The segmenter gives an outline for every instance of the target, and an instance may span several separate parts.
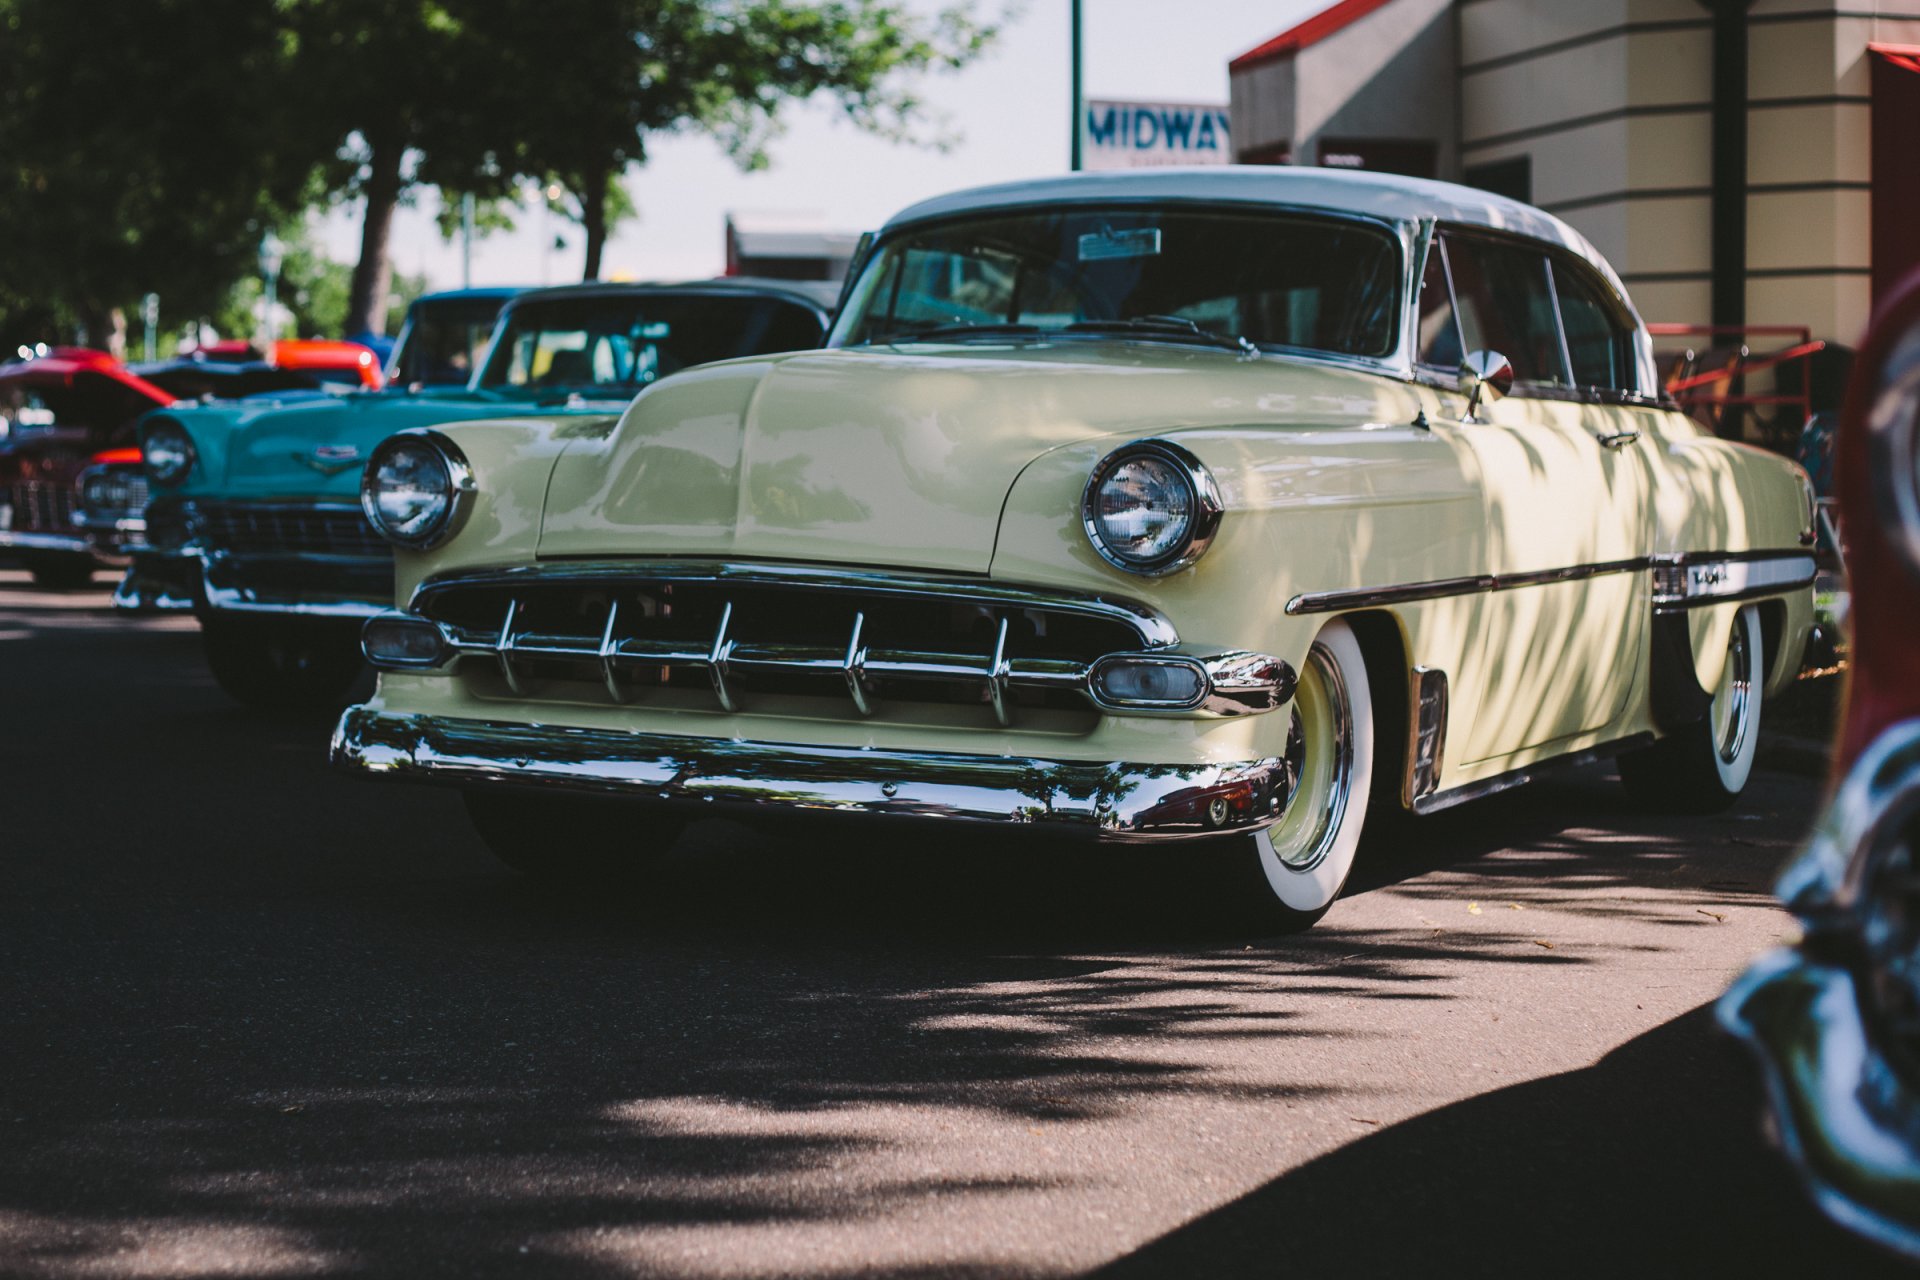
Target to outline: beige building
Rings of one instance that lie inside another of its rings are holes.
[[[1343,0],[1231,62],[1231,127],[1241,161],[1346,165],[1442,177],[1517,196],[1557,213],[1585,233],[1620,270],[1647,320],[1685,323],[1808,325],[1815,336],[1851,345],[1864,328],[1874,293],[1920,263],[1920,0]]]

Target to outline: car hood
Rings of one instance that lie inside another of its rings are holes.
[[[552,475],[539,549],[540,556],[721,555],[988,572],[1005,497],[1022,468],[1052,449],[1107,435],[1122,441],[1195,426],[1364,423],[1377,408],[1377,376],[1277,356],[1252,360],[1202,347],[1070,340],[1020,345],[842,349],[732,362],[678,375],[643,394],[605,440],[578,441],[561,456]]]
[[[239,405],[210,406],[194,414],[225,414],[232,426],[225,443],[224,467],[211,473],[208,488],[233,497],[356,497],[366,458],[380,441],[397,431],[483,418],[508,418],[569,412],[564,408],[457,395],[369,394],[252,408]],[[594,412],[608,413],[602,404]]]

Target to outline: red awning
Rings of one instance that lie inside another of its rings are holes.
[[[1294,54],[1325,39],[1384,6],[1391,0],[1341,0],[1259,46],[1233,59],[1230,63],[1230,71],[1242,70]]]

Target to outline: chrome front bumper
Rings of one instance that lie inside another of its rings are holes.
[[[1920,1261],[1920,1082],[1896,1064],[1888,1042],[1889,1017],[1876,1013],[1869,974],[1900,973],[1913,939],[1889,923],[1902,917],[1903,903],[1882,901],[1882,893],[1909,894],[1904,871],[1883,885],[1875,875],[1879,859],[1902,839],[1920,798],[1920,721],[1908,721],[1883,733],[1845,776],[1807,847],[1784,871],[1777,891],[1806,927],[1802,944],[1762,956],[1717,1003],[1718,1021],[1759,1058],[1781,1144],[1816,1203],[1839,1224]]]
[[[391,581],[391,562],[316,556],[239,557],[193,552],[137,554],[112,597],[113,607],[139,611],[191,611],[218,614],[364,620],[391,608]],[[310,585],[317,571],[322,576],[337,575],[339,581],[319,586]]]
[[[1118,842],[1178,840],[1260,829],[1281,820],[1292,790],[1291,771],[1283,758],[1187,765],[1054,760],[1001,756],[840,748],[494,722],[385,712],[364,705],[345,712],[333,734],[329,759],[338,768],[369,776],[466,786],[527,785],[586,794],[619,795],[681,807],[779,810],[942,820],[1039,828]]]
[[[83,535],[32,531],[0,530],[0,549],[37,552],[51,552],[93,556],[95,548]]]

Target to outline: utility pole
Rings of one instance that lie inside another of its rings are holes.
[[[472,192],[467,192],[462,196],[461,207],[462,229],[462,289],[472,288],[471,272],[473,244],[475,225],[476,198]]]
[[[1071,122],[1071,170],[1077,172],[1083,169],[1083,141],[1085,108],[1083,92],[1083,0],[1071,0]]]
[[[283,265],[285,246],[270,228],[263,235],[259,248],[259,264],[263,279],[263,325],[266,343],[270,346],[277,338],[277,297],[280,271]]]

